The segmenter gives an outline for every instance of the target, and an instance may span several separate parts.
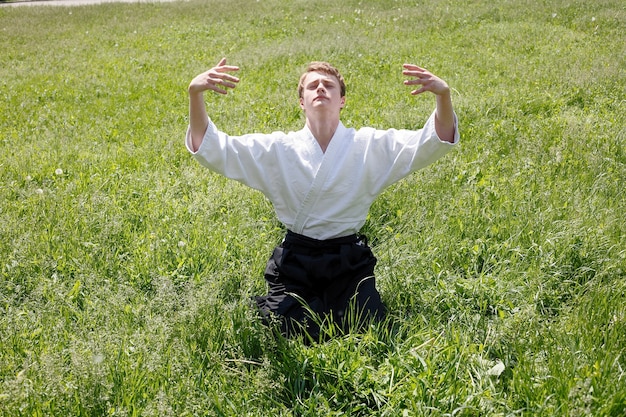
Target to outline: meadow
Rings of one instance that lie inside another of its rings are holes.
[[[75,7],[0,7],[0,416],[626,416],[626,74],[626,7],[622,0],[472,0],[412,1],[193,0],[169,3],[109,4]],[[283,339],[261,324],[250,305],[249,297],[266,292],[262,276],[266,260],[285,232],[262,195],[203,169],[185,149],[188,81],[223,58],[240,67],[240,86],[226,97],[206,94],[207,109],[218,127],[230,133],[301,129],[304,120],[297,104],[297,77],[310,60],[328,60],[341,69],[348,86],[343,122],[348,126],[420,128],[435,106],[432,96],[411,97],[402,82],[401,65],[407,61],[427,68],[450,83],[461,132],[461,144],[438,162],[392,186],[373,204],[364,230],[378,259],[377,283],[390,313],[388,322],[319,343]]]

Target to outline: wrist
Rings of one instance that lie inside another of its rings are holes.
[[[203,97],[204,90],[200,87],[191,83],[188,87],[187,91],[190,96]]]
[[[437,91],[436,95],[437,99],[450,100],[451,102],[451,92],[449,87],[447,85],[446,87],[441,89],[442,90]]]

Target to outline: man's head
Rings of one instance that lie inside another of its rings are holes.
[[[321,62],[317,61],[310,63],[305,71],[300,78],[298,89],[298,94],[300,99],[303,99],[304,83],[306,78],[309,73],[314,72],[322,73],[331,76],[335,77],[339,84],[341,97],[344,97],[346,93],[346,89],[345,82],[342,76],[337,69],[330,64],[326,62]]]
[[[309,119],[314,114],[321,115],[325,118],[329,116],[334,117],[338,117],[341,110],[345,104],[345,84],[343,78],[339,72],[329,64],[324,62],[313,62],[307,67],[307,71],[301,76],[298,89],[300,105]]]

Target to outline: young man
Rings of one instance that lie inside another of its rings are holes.
[[[345,83],[340,73],[327,62],[312,62],[301,77],[298,88],[299,102],[307,122],[301,131],[231,136],[217,129],[206,113],[203,93],[208,89],[224,95],[240,81],[233,73],[240,68],[228,65],[223,58],[215,67],[195,77],[189,85],[190,119],[185,145],[201,164],[216,172],[261,191],[273,203],[276,214],[287,230],[285,238],[275,249],[266,266],[265,277],[269,289],[267,295],[255,298],[259,309],[265,319],[278,318],[283,334],[290,335],[305,332],[314,338],[319,337],[320,323],[328,319],[346,330],[372,319],[383,319],[385,309],[375,285],[374,270],[376,260],[363,236],[357,234],[365,222],[368,211],[375,198],[388,186],[443,156],[459,139],[456,116],[453,110],[449,87],[444,81],[423,68],[410,64],[404,64],[403,74],[411,78],[404,81],[406,86],[418,86],[411,94],[430,92],[436,96],[436,109],[421,130],[377,130],[372,128],[350,129],[341,124],[340,113],[346,102]]]

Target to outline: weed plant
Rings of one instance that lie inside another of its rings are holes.
[[[191,1],[168,3],[110,4],[76,7],[0,8],[0,416],[14,416],[626,416],[626,199],[623,192],[626,176],[626,8],[621,0],[373,1]],[[390,312],[388,322],[319,343],[282,339],[260,323],[247,300],[265,291],[262,273],[267,258],[284,233],[261,194],[202,169],[184,149],[188,81],[223,57],[240,66],[241,85],[228,97],[207,96],[209,111],[217,125],[230,133],[299,129],[304,124],[295,93],[298,76],[310,60],[329,60],[343,72],[349,88],[342,119],[347,126],[419,128],[435,106],[432,96],[411,97],[402,83],[401,64],[419,63],[450,82],[461,129],[461,145],[437,163],[396,184],[375,202],[364,229],[378,257],[377,282]]]

